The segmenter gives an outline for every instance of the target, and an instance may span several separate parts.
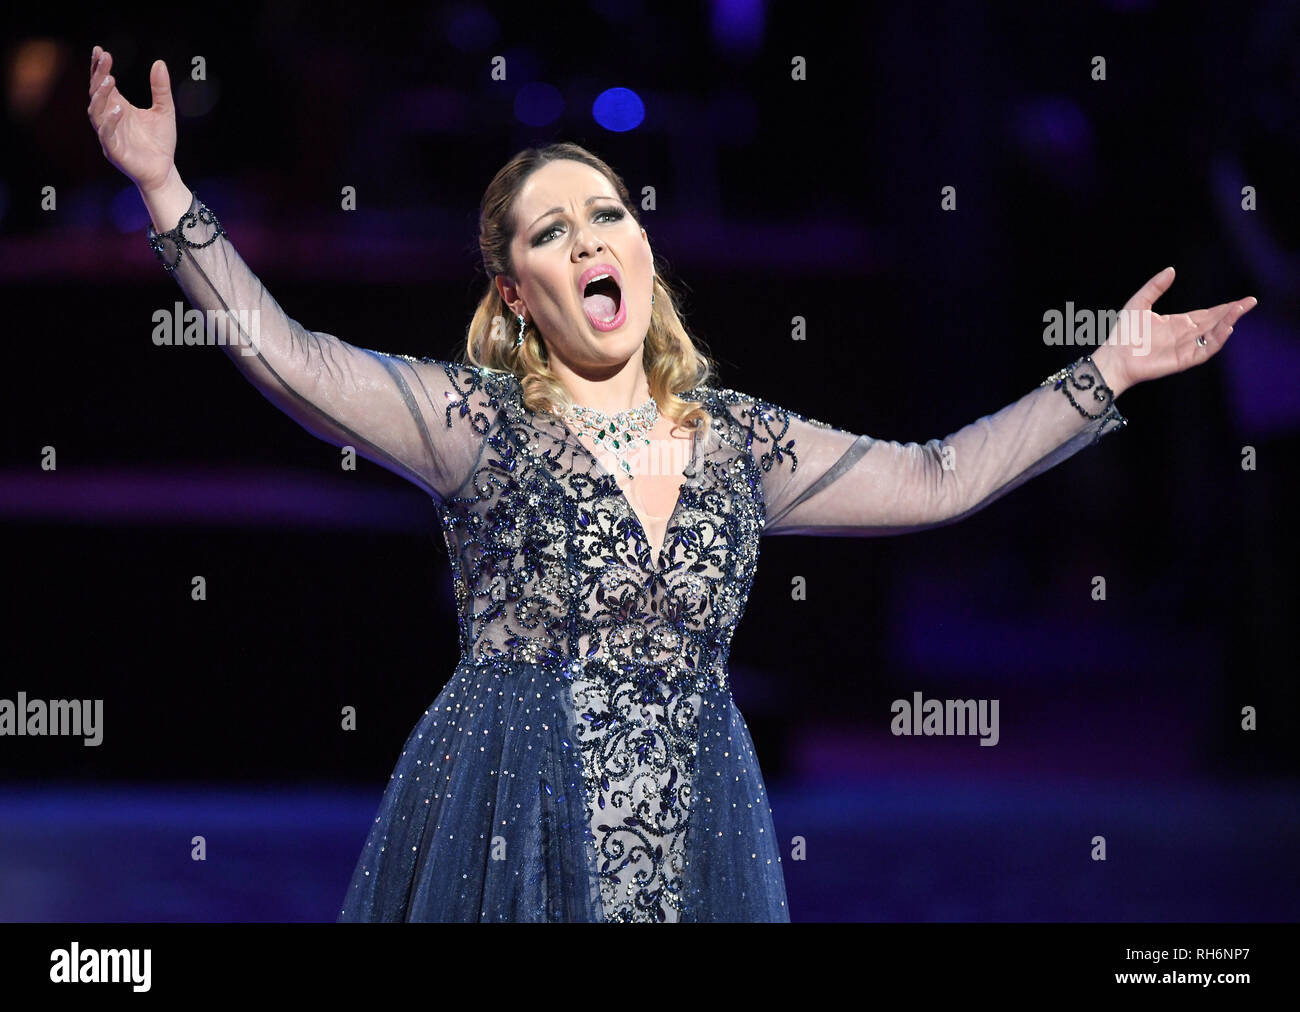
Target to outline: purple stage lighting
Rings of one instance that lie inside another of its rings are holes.
[[[544,126],[555,122],[560,116],[564,107],[564,101],[560,92],[552,85],[540,82],[534,82],[521,87],[515,97],[514,110],[516,117],[519,121],[532,126]]]
[[[464,4],[455,7],[445,13],[445,31],[448,42],[456,48],[462,51],[474,52],[481,51],[496,41],[500,32],[498,22],[491,13],[478,5]]]
[[[765,5],[763,0],[714,0],[711,13],[711,29],[715,41],[720,48],[733,52],[753,52],[759,48],[763,30]]]

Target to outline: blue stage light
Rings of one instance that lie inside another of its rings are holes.
[[[643,122],[645,115],[645,107],[640,97],[632,90],[622,87],[609,89],[599,95],[593,103],[592,112],[593,117],[600,125],[613,132],[624,132],[635,128]]]

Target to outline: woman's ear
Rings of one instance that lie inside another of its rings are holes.
[[[504,275],[496,275],[493,280],[501,299],[509,306],[519,301],[519,295],[517,287],[511,279]]]

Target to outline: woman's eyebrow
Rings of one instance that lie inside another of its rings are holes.
[[[617,202],[618,198],[607,195],[595,195],[587,198],[584,203],[584,206],[588,206],[595,201],[603,199],[613,200]],[[555,213],[564,211],[562,207],[557,206],[548,210],[541,215],[529,226],[530,228],[537,224],[541,219]]]

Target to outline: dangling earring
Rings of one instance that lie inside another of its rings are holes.
[[[523,345],[524,339],[525,321],[522,314],[517,314],[518,326],[518,335],[515,342],[515,348],[519,348]]]

